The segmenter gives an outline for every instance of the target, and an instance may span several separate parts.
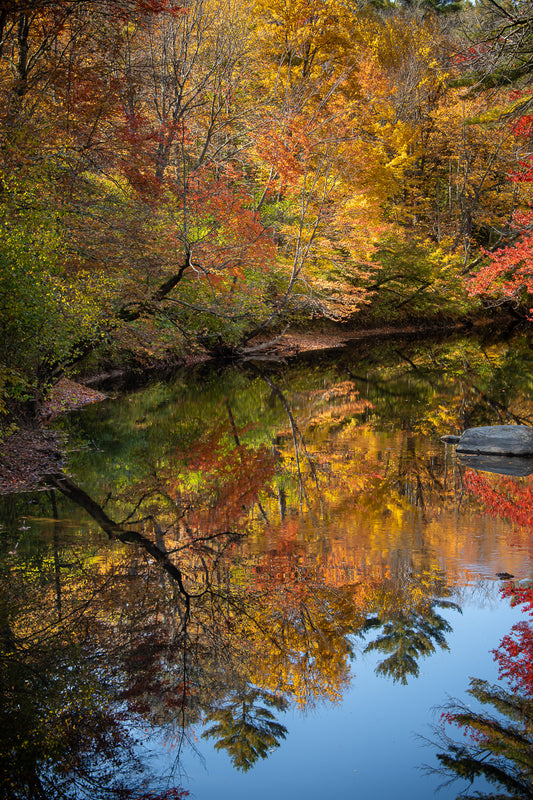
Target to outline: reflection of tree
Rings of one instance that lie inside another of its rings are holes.
[[[514,624],[510,634],[504,637],[499,648],[493,652],[499,664],[499,677],[508,681],[506,686],[475,678],[471,678],[468,694],[480,703],[483,709],[475,710],[469,705],[452,699],[442,714],[442,724],[439,730],[439,744],[446,749],[437,755],[443,773],[455,779],[465,779],[471,783],[481,777],[496,787],[496,791],[478,792],[474,794],[461,793],[460,798],[477,798],[481,800],[525,800],[533,797],[533,685],[530,679],[532,672],[532,628],[530,620]],[[503,596],[510,596],[515,603],[525,603],[528,611],[533,614],[533,589],[517,590],[510,584],[501,591]],[[446,724],[458,726],[467,740],[459,743],[448,735],[445,728]],[[520,641],[530,643],[524,652],[520,647]]]
[[[280,740],[285,738],[288,729],[278,723],[268,706],[282,712],[288,706],[282,697],[247,686],[234,690],[224,704],[206,713],[206,722],[210,725],[202,735],[206,738],[216,738],[215,748],[227,750],[235,767],[243,771],[248,771],[259,758],[265,758],[271,750],[279,746]],[[258,702],[265,703],[262,707]]]
[[[338,699],[349,682],[353,640],[372,614],[384,629],[374,646],[390,656],[381,671],[401,681],[418,671],[417,661],[444,644],[447,625],[437,612],[445,593],[433,578],[424,584],[412,578],[398,591],[398,576],[408,568],[414,577],[421,570],[405,558],[403,522],[412,505],[427,508],[439,482],[408,431],[394,447],[360,419],[371,409],[352,381],[331,379],[326,388],[321,378],[311,386],[306,372],[296,392],[281,391],[274,380],[256,381],[252,392],[240,384],[212,397],[209,412],[201,416],[197,390],[188,406],[170,400],[165,386],[152,390],[164,419],[149,425],[152,411],[137,394],[124,412],[133,416],[126,431],[120,414],[106,426],[102,452],[91,453],[91,476],[79,483],[63,474],[49,477],[60,518],[78,516],[109,540],[94,563],[89,551],[74,574],[55,537],[32,610],[20,591],[4,633],[5,648],[17,641],[16,663],[23,663],[28,652],[17,644],[29,633],[45,654],[46,617],[61,618],[65,635],[56,648],[73,665],[78,654],[84,657],[87,672],[66,671],[69,693],[61,695],[64,713],[58,713],[57,743],[69,742],[68,714],[78,714],[70,760],[105,765],[104,728],[117,743],[112,757],[128,764],[127,726],[138,726],[173,747],[194,739],[194,727],[207,723],[206,737],[225,750],[238,768],[247,769],[279,744],[285,733],[274,713],[293,703],[303,708],[319,701]],[[357,547],[365,550],[366,563],[379,565],[372,578],[351,564],[343,573],[343,538],[325,536],[334,523],[342,531],[357,531]],[[19,725],[23,733],[33,725],[45,743],[53,742],[35,707]],[[44,683],[55,680],[43,660],[30,661]],[[76,774],[54,750],[50,757],[70,775]],[[73,453],[70,467],[75,475],[87,470]],[[383,566],[382,554],[393,549],[401,557]],[[257,425],[258,406],[270,421],[263,429]],[[35,759],[34,774],[41,774],[46,755]],[[377,523],[385,513],[394,520],[386,527]],[[94,697],[99,722],[85,696]],[[28,586],[36,577],[25,564]],[[248,544],[235,551],[246,532]],[[419,548],[423,564],[432,560]],[[96,744],[91,733],[102,729]],[[392,577],[383,579],[390,564]],[[21,682],[12,697],[24,690]],[[12,588],[14,575],[5,576]]]
[[[492,516],[508,520],[513,524],[510,535],[510,541],[513,546],[522,542],[529,543],[533,526],[533,476],[517,478],[469,470],[465,471],[464,484],[469,493],[479,501],[486,512]]]
[[[480,500],[488,512],[495,516],[500,516],[508,519],[520,526],[533,528],[533,478],[530,476],[519,481],[512,477],[494,476],[469,470],[465,474],[465,487]]]
[[[120,790],[121,773],[143,768],[132,757],[139,754],[126,732],[136,725],[146,731],[146,740],[158,736],[179,750],[206,717],[208,738],[215,737],[239,768],[248,769],[280,742],[287,732],[272,714],[294,701],[302,705],[322,695],[335,696],[346,682],[349,635],[360,622],[347,593],[316,586],[318,577],[302,571],[301,580],[286,586],[281,576],[250,571],[258,557],[244,556],[238,566],[223,557],[237,537],[220,524],[229,520],[223,513],[201,528],[205,515],[190,506],[186,513],[175,503],[172,517],[167,494],[162,493],[159,507],[154,485],[147,493],[142,486],[132,509],[120,523],[112,517],[119,504],[109,498],[105,506],[63,473],[48,477],[55,506],[63,517],[65,498],[79,505],[107,536],[108,546],[95,561],[92,547],[77,559],[60,550],[57,536],[52,536],[38,576],[33,561],[3,576],[11,598],[0,625],[4,663],[13,663],[16,676],[36,675],[37,687],[23,678],[3,687],[5,719],[14,719],[19,738],[0,733],[0,763],[12,785],[26,785],[20,775],[28,775],[54,799],[55,771],[62,770],[75,787],[93,782],[92,797],[98,798],[106,791],[111,798]],[[20,699],[28,685],[35,702],[28,705]],[[39,743],[27,766],[27,742]],[[13,747],[22,754],[15,764],[8,757]],[[67,799],[75,790],[61,789]],[[130,779],[122,788],[134,788]]]
[[[20,798],[121,797],[139,790],[147,778],[157,790],[161,784],[156,777],[150,778],[140,745],[129,732],[142,720],[144,730],[178,741],[185,727],[199,718],[193,640],[190,630],[191,602],[201,600],[196,589],[206,584],[210,568],[216,566],[218,553],[232,537],[228,534],[201,536],[176,548],[178,555],[168,552],[165,535],[155,518],[145,517],[142,523],[117,524],[103,506],[63,473],[49,477],[48,483],[84,509],[108,536],[112,549],[95,561],[93,544],[72,552],[67,545],[61,553],[55,530],[49,548],[26,556],[24,548],[5,554],[7,566],[2,578],[4,600],[0,604],[0,709],[0,776],[5,798]],[[121,542],[130,549],[121,552]]]
[[[477,679],[472,679],[468,691],[471,696],[490,709],[484,712],[474,712],[465,705],[455,702],[446,713],[447,720],[461,727],[470,738],[466,743],[458,743],[442,734],[441,739],[447,746],[447,751],[437,755],[438,759],[447,774],[473,782],[476,778],[483,777],[497,788],[496,792],[468,794],[461,793],[460,798],[477,798],[481,800],[525,800],[533,797],[533,699],[510,692],[499,686]]]
[[[366,620],[365,631],[381,628],[381,633],[365,647],[365,652],[381,652],[389,656],[378,664],[376,672],[406,685],[409,676],[417,677],[419,673],[418,659],[434,654],[436,645],[443,649],[449,649],[444,635],[452,630],[451,625],[437,612],[437,608],[461,610],[456,604],[441,597],[437,598],[431,594],[438,590],[445,591],[445,587],[438,574],[429,573],[419,578],[413,576],[400,585],[392,583],[387,589],[385,583],[375,594],[374,602],[379,614]]]
[[[43,628],[40,636],[34,636],[24,620],[21,599],[11,595],[2,606],[2,635],[0,639],[0,783],[5,800],[76,797],[96,797],[100,786],[106,787],[110,797],[117,796],[126,787],[134,788],[133,775],[141,768],[134,752],[133,741],[127,726],[110,704],[107,687],[96,672],[93,654],[83,638],[64,626],[55,629],[43,619],[33,619]]]
[[[376,414],[396,418],[401,415],[411,423],[416,408],[416,429],[428,434],[440,436],[444,434],[462,432],[465,428],[479,425],[510,422],[530,424],[533,413],[529,383],[531,371],[531,347],[528,335],[515,337],[509,342],[504,338],[495,344],[492,336],[489,344],[475,337],[450,339],[440,343],[426,342],[411,346],[407,352],[398,352],[397,345],[390,344],[379,364],[386,364],[387,370],[381,368],[371,375],[372,381],[383,381],[383,374],[387,374],[387,393],[381,384],[377,393]],[[398,387],[403,387],[403,393],[398,392]],[[394,348],[394,357],[389,353]]]
[[[499,676],[506,679],[514,690],[523,692],[533,697],[533,627],[530,620],[523,620],[513,625],[510,633],[503,637],[499,647],[493,651],[499,666]],[[522,605],[522,610],[533,617],[533,589],[529,587],[523,588],[518,588],[511,582],[503,586],[501,593],[503,598],[510,598],[512,606]]]
[[[442,649],[448,649],[444,634],[452,630],[450,624],[441,616],[435,612],[435,606],[458,608],[455,604],[435,600],[430,606],[425,608],[423,612],[415,612],[411,614],[400,614],[384,623],[378,619],[368,620],[367,628],[382,626],[382,633],[365,647],[365,652],[377,651],[390,654],[387,658],[380,662],[376,669],[377,673],[391,678],[406,685],[408,676],[418,677],[419,673],[418,660],[422,657],[427,657],[435,652],[435,643]]]

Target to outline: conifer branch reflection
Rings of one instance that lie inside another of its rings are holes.
[[[532,681],[533,627],[530,619],[514,623],[510,633],[503,637],[498,648],[492,651],[499,666],[499,684],[479,678],[471,678],[467,693],[478,705],[452,698],[441,710],[440,724],[435,729],[436,741],[432,743],[441,751],[436,754],[440,766],[426,769],[448,777],[447,785],[458,780],[465,780],[472,789],[479,778],[485,779],[495,790],[479,790],[470,795],[466,789],[457,796],[466,800],[526,800],[533,797],[533,685]],[[533,588],[522,589],[510,583],[503,586],[501,592],[502,600],[509,596],[512,605],[524,604],[523,610],[533,615]],[[459,741],[447,732],[451,725],[463,733],[463,742]]]

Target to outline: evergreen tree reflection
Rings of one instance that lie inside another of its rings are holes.
[[[499,665],[499,677],[504,680],[498,684],[471,677],[468,694],[480,704],[477,709],[468,704],[452,699],[441,715],[441,725],[438,730],[439,745],[444,749],[437,755],[441,772],[453,779],[467,780],[471,788],[478,779],[483,778],[496,789],[470,792],[466,789],[457,796],[466,800],[526,800],[533,797],[533,685],[531,681],[533,658],[533,627],[528,619],[515,624],[493,653]],[[510,596],[513,604],[524,604],[524,609],[533,615],[533,589],[516,589],[511,583],[502,589],[503,597]],[[463,735],[463,741],[459,742],[448,733],[450,726],[459,728]]]
[[[395,589],[391,588],[376,599],[379,615],[370,617],[365,622],[364,633],[380,628],[380,634],[367,644],[364,652],[375,652],[387,654],[387,658],[378,663],[376,673],[406,685],[409,677],[419,677],[419,660],[435,653],[437,645],[440,649],[449,650],[445,637],[452,629],[450,623],[436,609],[452,609],[460,612],[460,607],[455,603],[443,598],[420,594],[420,584],[427,584],[426,588],[445,592],[445,586],[439,576],[430,574],[420,581],[413,577]]]
[[[472,785],[476,779],[482,777],[495,786],[497,790],[471,793],[462,792],[457,796],[469,800],[526,800],[533,797],[533,701],[530,697],[509,691],[502,687],[479,679],[472,679],[468,691],[471,696],[487,707],[486,711],[475,712],[462,703],[453,703],[445,714],[446,719],[462,728],[468,737],[467,743],[459,743],[441,733],[446,746],[446,752],[439,753],[437,757],[446,772],[458,778],[465,779]]]
[[[204,738],[212,738],[216,740],[215,746],[217,750],[223,749],[227,751],[235,768],[247,772],[259,758],[266,758],[269,752],[280,746],[280,740],[285,738],[287,734],[286,727],[277,722],[270,708],[282,711],[288,707],[284,699],[273,694],[248,686],[233,690],[222,705],[209,711],[206,716],[207,724],[212,723],[202,734]]]

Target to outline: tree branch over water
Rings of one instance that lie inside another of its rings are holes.
[[[191,594],[185,587],[183,573],[175,563],[171,560],[167,551],[136,530],[127,528],[111,519],[100,505],[63,473],[59,473],[47,476],[46,480],[49,485],[57,489],[76,504],[84,509],[98,524],[111,540],[117,539],[125,543],[137,544],[149,554],[177,583],[180,591],[185,598],[188,607],[191,598],[200,596],[205,590],[199,594]],[[222,535],[228,535],[225,531]]]

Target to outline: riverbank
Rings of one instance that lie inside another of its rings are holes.
[[[106,399],[111,395],[142,385],[156,378],[160,379],[180,369],[218,360],[211,354],[206,352],[175,359],[162,360],[147,366],[132,366],[82,374],[75,380],[61,378],[53,388],[35,419],[22,423],[0,443],[0,494],[36,491],[43,476],[64,467],[63,456],[64,443],[55,432],[46,427],[60,415]],[[462,333],[494,330],[501,333],[513,320],[499,317],[498,320],[488,319],[467,320],[450,324],[405,325],[401,327],[379,327],[367,329],[343,329],[287,331],[273,338],[256,339],[241,353],[241,360],[255,360],[284,362],[314,352],[340,349],[357,341],[366,342],[396,338],[409,340],[414,338],[453,335]]]
[[[457,321],[443,320],[392,326],[380,325],[360,328],[332,325],[315,328],[291,329],[271,336],[261,335],[249,341],[245,347],[224,354],[205,351],[180,357],[163,358],[146,365],[129,365],[123,368],[118,367],[82,374],[79,379],[83,385],[104,391],[111,391],[125,388],[124,384],[131,385],[151,379],[151,377],[202,363],[232,361],[236,362],[257,361],[283,362],[307,353],[338,349],[358,341],[363,342],[396,337],[405,338],[446,335],[493,328],[498,331],[521,324],[514,317],[500,312],[497,316],[486,316],[469,318]]]

